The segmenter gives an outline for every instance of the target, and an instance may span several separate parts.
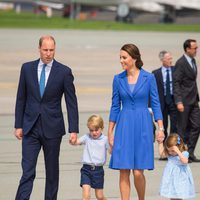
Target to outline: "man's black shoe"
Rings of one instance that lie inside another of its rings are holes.
[[[189,163],[196,162],[200,162],[200,159],[198,159],[194,156],[195,157],[189,157],[189,162],[188,160]]]

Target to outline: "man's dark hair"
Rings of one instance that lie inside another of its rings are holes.
[[[194,39],[188,39],[184,42],[183,46],[185,53],[187,48],[191,48],[191,42],[196,42],[196,40]]]

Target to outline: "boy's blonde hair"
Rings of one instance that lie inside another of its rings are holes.
[[[94,128],[96,130],[100,128],[103,129],[104,127],[104,123],[102,117],[98,115],[93,115],[89,117],[87,123],[88,128]]]
[[[164,144],[164,150],[167,155],[168,153],[168,148],[172,147],[173,146],[177,146],[180,151],[182,152],[186,150],[187,150],[187,149],[184,143],[182,138],[177,134],[175,133],[173,133],[169,135],[166,140]]]

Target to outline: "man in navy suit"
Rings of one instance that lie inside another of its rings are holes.
[[[173,80],[172,75],[174,71],[174,67],[172,65],[172,56],[170,52],[164,50],[159,53],[159,57],[162,64],[162,66],[158,69],[157,69],[152,72],[155,76],[157,84],[159,96],[163,118],[164,129],[165,136],[165,140],[168,135],[168,116],[170,120],[170,133],[176,133],[177,131],[176,125],[177,117],[177,111],[176,106],[174,102],[173,89]]]
[[[55,51],[55,39],[51,36],[42,36],[39,41],[39,47],[40,59],[22,64],[16,101],[15,116],[15,135],[20,141],[22,138],[22,167],[23,173],[21,178],[15,200],[29,200],[31,194],[36,173],[36,167],[38,155],[42,146],[44,156],[46,173],[45,200],[56,200],[59,181],[59,154],[62,137],[65,133],[65,128],[61,104],[62,97],[64,94],[68,116],[68,124],[70,136],[69,139],[72,144],[76,142],[78,130],[78,111],[77,100],[75,92],[75,88],[73,82],[74,79],[70,68],[58,62],[54,59]]]
[[[195,148],[199,137],[200,131],[200,118],[199,99],[199,95],[197,85],[197,67],[196,62],[194,58],[196,55],[198,46],[196,40],[192,39],[189,39],[184,42],[183,47],[185,52],[183,56],[177,60],[175,66],[175,70],[173,75],[174,77],[174,92],[175,102],[178,110],[177,123],[178,134],[183,138],[188,147],[189,157],[189,162],[200,162],[200,159],[197,159],[194,153]]]

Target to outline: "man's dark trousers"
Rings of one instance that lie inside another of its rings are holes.
[[[165,103],[163,105],[162,109],[163,119],[163,123],[165,131],[164,130],[165,136],[165,141],[167,137],[169,134],[168,135],[168,130],[169,120],[170,122],[170,128],[169,133],[177,133],[177,109],[175,104],[174,103],[173,98],[172,96],[172,100],[169,104]]]
[[[200,112],[198,104],[198,102],[194,105],[188,105],[184,106],[184,112],[178,112],[177,122],[177,126],[178,132],[183,139],[185,144],[187,144],[188,148],[188,151],[190,155],[190,157],[194,157],[194,151],[199,137],[200,129]],[[186,126],[189,124],[189,127]]]
[[[41,147],[43,148],[45,162],[46,176],[45,196],[45,200],[57,200],[57,195],[59,180],[59,158],[60,146],[62,137],[55,138],[51,139],[46,138],[43,133],[42,128],[41,119],[40,116],[31,131],[27,135],[23,136],[22,143],[22,166],[23,172],[18,189],[15,200],[29,200],[32,190],[33,186],[33,182],[35,178],[36,174],[36,168],[37,160]]]

